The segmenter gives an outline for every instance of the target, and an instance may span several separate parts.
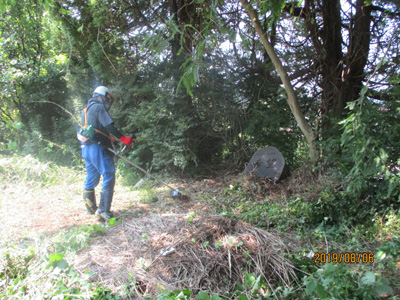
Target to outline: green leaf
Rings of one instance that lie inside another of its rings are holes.
[[[51,261],[46,267],[47,270],[50,267],[62,269],[64,269],[68,267],[68,263],[63,259],[64,255],[64,254],[59,253],[56,253],[49,255],[49,260]]]
[[[52,265],[55,267],[56,267],[60,269],[66,269],[68,266],[68,262],[67,264],[66,260],[63,259],[58,261],[54,264]]]
[[[206,41],[201,41],[203,42],[200,42],[197,48],[197,58],[200,58],[203,54],[206,43]]]
[[[112,218],[109,220],[109,224],[111,227],[115,226],[116,222],[116,218]]]
[[[328,274],[332,274],[336,273],[337,269],[337,265],[336,265],[332,263],[329,263],[325,265],[325,272]]]
[[[18,129],[22,129],[24,126],[24,124],[23,123],[19,121],[15,121],[13,124],[13,128],[14,127]]]
[[[106,227],[99,225],[95,224],[94,226],[93,224],[92,230],[96,232],[104,232],[106,231]]]
[[[210,298],[209,294],[205,292],[199,292],[196,296],[195,298],[199,300],[209,300]]]
[[[393,295],[393,290],[389,285],[389,280],[385,278],[381,277],[377,280],[377,286],[373,289],[377,296],[380,297],[387,297],[387,295]]]
[[[59,261],[63,259],[64,258],[64,254],[60,253],[56,253],[49,255],[49,259],[54,262],[57,261]]]
[[[375,283],[376,279],[375,274],[371,272],[366,272],[362,278],[361,277],[360,284],[363,285],[371,285]]]
[[[312,279],[308,279],[306,285],[306,293],[307,295],[311,295],[314,291],[317,285],[317,284],[314,278],[310,278]]]
[[[322,285],[318,284],[315,289],[315,293],[317,294],[319,298],[323,299],[327,299],[328,295],[328,294],[325,290]]]
[[[18,146],[17,142],[10,140],[9,139],[8,147],[9,151],[14,151],[18,150]]]
[[[252,289],[253,292],[257,292],[259,288],[261,279],[262,279],[261,275],[259,275],[256,280],[252,288]]]
[[[368,87],[367,86],[363,86],[360,93],[360,98],[364,98],[367,91],[368,91]]]
[[[222,242],[218,241],[220,242],[216,242],[214,245],[214,247],[218,249],[220,247],[223,245]]]
[[[251,273],[245,275],[244,284],[245,287],[251,287],[254,283],[256,279],[255,276],[255,274]]]

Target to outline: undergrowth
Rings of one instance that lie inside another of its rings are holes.
[[[225,179],[217,188],[203,187],[196,200],[207,202],[214,212],[229,217],[236,217],[263,229],[278,231],[287,242],[289,252],[287,256],[297,269],[298,282],[289,287],[283,285],[272,288],[267,285],[263,277],[248,272],[236,285],[229,296],[195,291],[188,289],[171,291],[160,288],[158,295],[142,295],[143,298],[158,299],[342,299],[399,299],[400,281],[399,262],[400,248],[400,218],[399,211],[390,206],[383,212],[366,209],[363,203],[351,203],[343,189],[331,184],[329,180],[316,179],[302,185],[302,189],[295,188],[298,183],[288,180],[276,183],[237,176]],[[92,280],[94,274],[87,272],[78,272],[71,263],[78,250],[87,248],[91,238],[104,232],[108,228],[98,225],[87,225],[60,232],[52,236],[33,237],[22,240],[17,244],[4,243],[1,250],[0,297],[7,299],[135,299],[136,280],[133,273],[117,294],[99,283]],[[49,184],[60,181],[76,183],[75,170],[39,162],[31,156],[19,158],[1,157],[0,171],[3,183],[9,181],[19,181],[23,183],[34,181]],[[369,261],[334,261],[326,258],[328,254],[346,254],[365,254]],[[146,184],[141,193],[142,203],[152,204],[158,193]],[[325,261],[316,262],[317,253],[325,255]]]
[[[72,169],[68,167],[60,166],[57,164],[49,162],[42,162],[30,155],[24,156],[0,156],[0,174],[2,175],[0,181],[7,182],[36,182],[42,185],[49,185],[62,182],[71,184],[80,180],[79,174],[83,169]]]
[[[102,299],[99,295],[98,289],[95,283],[91,283],[89,279],[94,274],[78,274],[70,263],[77,251],[86,247],[91,236],[103,232],[107,228],[97,225],[90,226],[77,227],[67,232],[61,232],[52,237],[48,236],[40,236],[26,239],[18,244],[12,245],[6,245],[1,249],[0,290],[0,296],[6,299],[64,299],[64,297],[78,299]]]
[[[100,283],[92,280],[95,274],[90,272],[80,272],[75,269],[72,263],[77,252],[88,247],[90,239],[104,233],[110,225],[114,227],[115,223],[113,219],[106,225],[86,225],[74,228],[68,231],[61,232],[53,236],[39,236],[25,239],[18,244],[4,246],[0,252],[0,298],[5,299],[92,299],[98,300],[109,299],[134,299],[136,281],[134,277],[130,276],[128,281],[122,285],[119,292],[115,293]]]
[[[296,189],[297,182],[287,180],[277,184],[266,180],[242,177],[232,177],[220,190],[203,195],[203,201],[207,201],[215,212],[227,216],[234,216],[262,228],[279,231],[283,236],[295,237],[295,243],[288,239],[287,243],[292,245],[290,258],[299,270],[298,276],[302,279],[302,284],[290,296],[299,299],[378,299],[385,298],[398,299],[399,292],[400,238],[399,232],[400,220],[399,211],[389,207],[384,213],[366,207],[367,202],[358,202],[348,197],[338,183],[324,178],[315,178],[307,182],[301,181],[302,189]],[[347,264],[342,256],[341,262],[325,259],[322,263],[316,264],[317,253],[328,254],[347,254]],[[370,260],[350,260],[351,255],[356,258],[363,257],[369,256]]]

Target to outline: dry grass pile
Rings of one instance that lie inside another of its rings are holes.
[[[117,292],[131,274],[137,281],[137,291],[154,294],[158,292],[157,287],[162,286],[169,290],[190,288],[193,292],[204,291],[221,294],[232,290],[238,282],[243,282],[245,272],[262,275],[270,286],[285,285],[289,286],[295,278],[294,268],[290,262],[282,257],[282,252],[286,251],[285,246],[278,237],[268,232],[255,228],[248,224],[238,220],[225,218],[220,216],[204,217],[190,222],[182,215],[166,215],[158,216],[150,214],[135,220],[130,219],[118,226],[107,231],[106,235],[97,238],[96,243],[80,254],[74,265],[83,272],[87,270],[95,273],[97,277],[92,279],[100,282]],[[166,256],[162,253],[171,250]]]
[[[161,256],[158,262],[154,263],[150,271],[156,274],[160,274],[163,280],[181,288],[188,286],[197,291],[202,290],[217,293],[223,293],[232,290],[237,282],[243,282],[244,272],[261,274],[272,287],[281,284],[289,285],[295,276],[292,265],[286,260],[282,258],[281,253],[285,248],[280,239],[271,233],[255,228],[248,224],[237,220],[220,217],[213,217],[205,220],[199,220],[186,229],[180,231],[184,238],[172,247],[177,250],[167,256]],[[160,247],[165,245],[160,239]]]

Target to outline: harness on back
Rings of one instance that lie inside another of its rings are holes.
[[[78,134],[78,139],[82,142],[84,143],[89,141],[90,140],[94,140],[95,134],[96,132],[103,135],[111,141],[113,141],[113,138],[105,133],[95,128],[91,125],[88,124],[87,119],[87,113],[88,109],[92,106],[92,104],[87,107],[84,107],[83,112],[84,110],[84,120],[85,124],[81,127],[81,129]]]

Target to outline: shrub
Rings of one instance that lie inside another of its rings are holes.
[[[364,271],[354,268],[349,267],[343,263],[336,264],[328,263],[323,265],[317,271],[303,279],[307,295],[314,295],[321,299],[362,299],[366,300],[371,299],[379,299],[380,296],[389,295],[393,293],[392,289],[389,285],[389,281],[387,279],[377,275],[370,271]]]

